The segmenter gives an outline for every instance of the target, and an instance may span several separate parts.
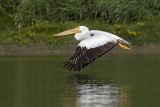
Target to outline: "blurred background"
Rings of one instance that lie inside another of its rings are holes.
[[[160,91],[160,65],[160,0],[0,0],[0,106],[3,107],[159,107]],[[64,68],[62,68],[63,64],[73,53],[78,43],[73,36],[61,37],[53,37],[54,34],[83,24],[91,29],[101,30],[115,34],[123,38],[132,43],[132,50],[128,51],[122,50],[117,47],[102,57],[98,59],[79,72],[69,72]]]
[[[19,46],[23,47],[30,46],[32,47],[37,46],[37,51],[41,49],[45,51],[42,47],[46,48],[51,47],[57,48],[57,46],[68,47],[73,47],[73,45],[76,45],[72,36],[61,38],[54,38],[52,35],[58,32],[81,25],[85,25],[91,29],[96,29],[105,31],[110,32],[128,40],[134,45],[158,44],[160,40],[160,35],[159,37],[160,32],[159,28],[160,22],[160,0],[1,0],[0,3],[0,46],[10,46],[15,49]],[[20,49],[23,51],[26,49]]]

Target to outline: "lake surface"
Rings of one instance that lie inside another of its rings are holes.
[[[97,60],[78,73],[68,71],[62,67],[63,63],[68,58],[64,56],[38,57],[0,57],[0,107],[160,107],[160,56],[141,56],[143,55],[135,56],[113,56],[105,56]]]

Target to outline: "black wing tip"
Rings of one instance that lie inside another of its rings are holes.
[[[81,67],[76,67],[76,66],[72,64],[68,61],[69,62],[66,62],[63,66],[64,69],[65,67],[68,71],[72,71],[79,72],[81,69]]]
[[[72,71],[79,72],[89,64],[94,61],[89,62],[84,64],[79,67],[75,66],[76,65],[71,65],[69,61],[63,65],[63,68],[65,68],[69,71]],[[74,66],[71,68],[69,67]],[[94,58],[94,60],[95,60],[95,59]]]

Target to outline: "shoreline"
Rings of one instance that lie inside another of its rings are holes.
[[[4,46],[0,45],[0,56],[46,56],[63,55],[71,55],[75,52],[75,48],[77,47],[72,46],[74,47],[59,46],[55,48],[51,48],[47,46],[17,46],[18,45],[10,46]],[[146,44],[148,45],[137,46],[133,46],[131,47],[132,49],[128,51],[129,50],[124,50],[117,47],[116,47],[106,54],[113,55],[160,55],[160,44]]]

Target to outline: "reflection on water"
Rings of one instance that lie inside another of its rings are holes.
[[[92,84],[84,84],[82,85],[78,85],[77,88],[78,92],[77,101],[79,103],[80,107],[116,107],[117,105],[118,96],[118,92],[117,87],[109,85],[105,85],[99,86],[95,84],[91,85]]]
[[[110,83],[105,83],[108,81],[95,81],[97,80],[87,78],[87,76],[85,75],[77,75],[75,76],[76,78],[76,83],[77,99],[77,106],[80,107],[117,107],[118,105],[119,88],[118,88],[116,84]]]
[[[78,73],[65,71],[61,66],[61,62],[63,62],[65,58],[56,56],[54,57],[0,57],[0,107],[160,107],[159,98],[160,100],[160,92],[159,94],[160,86],[159,82],[160,80],[160,65],[160,56],[135,56],[125,57],[121,56],[113,57],[109,57],[91,65],[87,68]]]

